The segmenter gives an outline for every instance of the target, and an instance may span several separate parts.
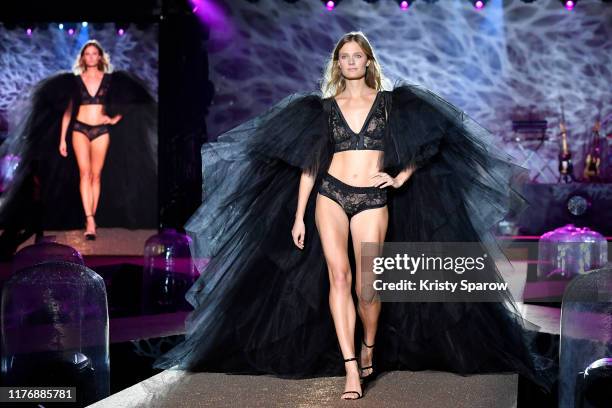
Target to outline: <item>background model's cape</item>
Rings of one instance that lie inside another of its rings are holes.
[[[217,141],[203,145],[203,203],[185,227],[193,239],[193,256],[211,259],[185,297],[195,308],[186,321],[186,340],[155,361],[155,367],[229,372],[266,373],[295,378],[325,375],[343,375],[344,367],[328,305],[329,279],[314,219],[314,203],[319,180],[327,170],[334,152],[327,126],[329,101],[316,93],[292,94],[262,114],[221,135]],[[512,208],[520,212],[527,204],[512,184],[528,170],[512,163],[511,158],[494,146],[490,133],[457,108],[419,85],[397,84],[392,91],[383,91],[389,116],[384,153],[384,170],[393,176],[404,167],[412,164],[418,168],[401,189],[388,188],[389,226],[385,241],[480,242],[494,260],[507,263],[490,230]],[[532,348],[532,333],[527,330],[509,292],[499,294],[499,303],[383,303],[374,356],[379,370],[402,369],[439,369],[462,373],[516,371],[549,389],[554,372],[551,360],[539,357]],[[300,175],[303,169],[317,175],[304,218],[306,228],[305,247],[302,251],[293,245],[291,233],[297,203]],[[503,281],[496,269],[486,281]]]
[[[18,125],[0,147],[1,157],[12,154],[20,157],[16,177],[0,199],[0,215],[3,221],[15,222],[15,217],[19,217],[19,209],[25,201],[40,199],[42,207],[42,223],[44,229],[70,229],[83,227],[85,219],[79,191],[79,172],[72,145],[72,128],[80,103],[78,77],[70,73],[60,73],[45,79],[35,86],[29,106]],[[124,71],[116,71],[111,74],[105,106],[106,113],[111,116],[121,113],[123,117],[110,131],[111,140],[102,173],[102,188],[96,216],[97,225],[109,227],[148,228],[157,227],[157,104],[141,81]],[[71,121],[66,136],[68,157],[64,158],[59,153],[59,147],[62,116],[72,101]],[[27,191],[28,179],[35,179],[36,191]],[[23,214],[25,218],[33,214]]]

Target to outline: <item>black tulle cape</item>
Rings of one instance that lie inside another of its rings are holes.
[[[193,241],[192,252],[196,259],[211,258],[185,297],[196,309],[186,318],[186,339],[155,361],[155,367],[238,373],[265,373],[290,378],[344,374],[344,366],[328,304],[329,285],[327,269],[314,220],[314,202],[321,175],[327,171],[333,152],[327,127],[329,101],[316,93],[299,93],[288,96],[262,114],[219,136],[217,141],[203,145],[203,203],[185,226]],[[392,91],[382,91],[390,114],[385,139],[384,170],[393,175],[410,164],[418,168],[401,188],[388,190],[389,223],[386,242],[480,242],[494,260],[507,263],[490,229],[512,208],[520,212],[527,204],[514,183],[527,171],[494,145],[491,134],[459,109],[421,86],[397,82]],[[499,294],[499,302],[411,303],[382,303],[374,358],[379,370],[414,369],[439,369],[464,374],[490,372],[517,372],[549,390],[552,380],[551,363],[533,350],[533,334],[518,312],[509,292]],[[303,251],[293,245],[291,233],[297,202],[300,173],[306,170],[317,176],[305,213],[306,237]],[[487,281],[503,281],[498,271]]]
[[[82,228],[85,220],[79,189],[79,172],[72,145],[72,128],[80,103],[78,77],[71,73],[59,73],[42,80],[33,89],[30,101],[17,126],[11,130],[8,137],[0,147],[1,156],[14,155],[19,157],[19,165],[14,179],[0,197],[0,215],[19,213],[17,208],[29,199],[40,200],[43,214],[41,220],[43,229],[65,229]],[[96,215],[96,223],[101,227],[157,228],[157,104],[144,83],[134,76],[124,71],[116,71],[110,74],[110,81],[105,106],[106,113],[111,116],[122,114],[122,118],[110,131],[110,143],[102,172],[101,193]],[[59,146],[62,115],[72,101],[72,114],[66,137],[68,156],[63,158],[59,153]],[[38,187],[34,193],[21,188],[33,177]],[[24,197],[24,195],[36,195],[36,197]]]

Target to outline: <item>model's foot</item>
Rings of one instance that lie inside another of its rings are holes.
[[[344,392],[341,397],[341,399],[358,399],[362,395],[362,391],[359,373],[359,368],[356,359],[351,361],[345,362],[346,376],[346,380]]]
[[[95,221],[93,215],[89,215],[87,216],[86,217],[86,228],[84,234],[85,236],[96,235],[96,226]]]
[[[362,342],[361,346],[360,359],[360,367],[368,367],[370,368],[365,368],[361,370],[361,377],[363,378],[369,376],[373,372],[372,363],[373,359],[374,347],[366,347]]]

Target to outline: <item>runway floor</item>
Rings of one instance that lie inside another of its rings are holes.
[[[194,373],[190,374],[175,370],[167,370],[90,406],[97,408],[134,407],[301,407],[361,407],[478,408],[510,408],[516,406],[518,377],[514,374],[476,375],[465,377],[449,373],[430,371],[415,372],[401,371],[383,373],[366,390],[364,397],[357,401],[346,401],[339,399],[344,387],[344,377],[333,377],[299,380],[286,380],[268,376],[250,376],[213,373]]]

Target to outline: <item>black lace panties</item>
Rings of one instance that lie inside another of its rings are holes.
[[[90,141],[91,141],[104,134],[109,133],[110,125],[106,124],[96,125],[91,125],[75,120],[73,127],[73,131],[82,133],[86,135]]]
[[[338,203],[343,209],[350,220],[354,215],[364,210],[374,208],[384,207],[387,202],[387,191],[378,187],[364,187],[354,186],[347,184],[327,173],[323,177],[318,192]]]

